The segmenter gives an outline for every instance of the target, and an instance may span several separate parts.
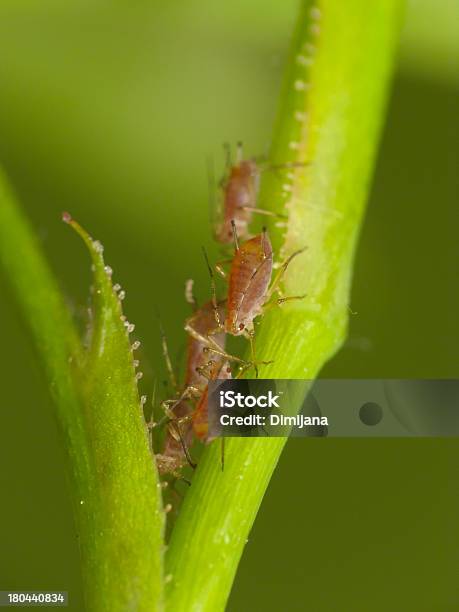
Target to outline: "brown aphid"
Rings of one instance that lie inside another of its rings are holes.
[[[196,387],[202,390],[206,387],[208,379],[200,372],[208,365],[209,359],[208,351],[206,349],[207,344],[189,335],[188,338],[185,385]],[[188,320],[200,335],[206,337],[208,333],[215,329],[215,314],[213,302],[209,301],[196,311]],[[225,342],[225,335],[223,331],[213,336],[216,342],[223,350]],[[217,306],[218,315],[223,321],[225,314],[225,302],[220,302]],[[220,357],[215,360],[215,367],[221,367],[223,359]]]
[[[257,205],[261,173],[267,170],[275,171],[288,168],[301,167],[306,165],[301,162],[289,162],[281,164],[260,163],[253,159],[244,159],[242,143],[238,142],[237,147],[236,164],[232,164],[230,147],[226,144],[226,175],[221,184],[223,194],[217,221],[214,225],[214,235],[216,240],[223,244],[230,244],[233,239],[233,232],[232,223],[234,222],[239,237],[246,239],[249,235],[249,227],[254,213],[272,217],[285,218],[284,216],[262,208]]]
[[[207,387],[209,376],[223,368],[224,358],[216,354],[214,359],[210,360],[206,347],[200,340],[189,336],[188,341],[184,388],[177,398],[163,401],[161,405],[169,420],[168,426],[162,452],[156,455],[156,460],[159,472],[164,475],[171,474],[175,477],[179,477],[181,469],[188,464],[195,467],[188,450],[192,443],[193,437],[193,429],[192,416],[195,411],[194,403],[200,403]],[[213,302],[209,302],[196,310],[190,318],[198,330],[205,336],[215,328],[215,318]],[[166,341],[162,332],[163,350],[170,377],[173,382],[175,378],[173,374]],[[216,343],[223,352],[225,336],[223,331],[215,336]],[[220,316],[224,316],[224,305],[216,305]],[[196,307],[194,297],[191,302]]]
[[[258,210],[256,206],[258,192],[260,179],[260,171],[257,164],[254,160],[247,160],[239,159],[237,163],[229,167],[227,179],[223,181],[223,204],[221,213],[221,217],[215,229],[215,237],[218,242],[225,244],[231,243],[233,239],[233,232],[231,222],[234,220],[237,230],[240,236],[245,236],[248,232],[248,226],[251,220],[254,210]]]
[[[273,266],[273,256],[272,247],[267,232],[263,231],[262,233],[248,240],[240,246],[236,242],[236,249],[229,274],[229,278],[226,317],[222,326],[227,333],[236,336],[253,332],[253,320],[262,313],[262,309],[269,296],[268,291],[271,281]],[[214,315],[218,317],[218,313],[214,310]]]
[[[180,433],[171,427],[168,427],[165,438],[162,452],[155,455],[158,470],[161,475],[170,474],[176,478],[179,478],[181,469],[190,463],[185,450],[191,445],[193,437],[193,433],[191,425],[189,421],[177,426],[180,427]],[[186,401],[180,401],[173,410],[174,420],[180,421],[187,418],[191,413],[192,410]]]
[[[231,263],[225,317],[223,321],[217,306],[214,274],[205,254],[212,285],[212,298],[216,325],[215,329],[207,334],[207,344],[208,350],[224,357],[229,361],[235,361],[240,363],[243,370],[253,366],[257,373],[257,363],[255,358],[254,341],[254,319],[261,314],[268,306],[274,292],[279,292],[279,284],[282,277],[293,258],[302,253],[305,249],[294,252],[281,266],[272,283],[273,259],[273,253],[271,243],[265,229],[258,235],[240,245],[234,221],[232,225],[235,245],[235,253]],[[213,339],[213,335],[223,332],[235,336],[243,335],[249,339],[251,346],[252,358],[251,362],[244,361],[227,353],[221,349]],[[305,295],[278,298],[275,303],[281,304],[287,301],[303,299]],[[187,324],[186,328],[189,333],[196,336],[197,332],[192,325]],[[206,340],[203,336],[198,335],[202,343]],[[221,270],[217,265],[217,270]]]

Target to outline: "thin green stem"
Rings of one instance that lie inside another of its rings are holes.
[[[375,3],[364,0],[323,0],[319,2],[303,1],[293,44],[279,118],[275,131],[271,158],[273,163],[300,162],[277,173],[266,173],[260,199],[278,214],[288,212],[288,224],[282,228],[275,219],[269,226],[275,250],[283,257],[305,246],[308,250],[293,261],[285,277],[284,290],[286,295],[308,294],[303,301],[291,302],[266,314],[257,331],[258,358],[275,361],[260,368],[260,377],[313,379],[323,365],[340,347],[346,332],[352,262],[381,125],[400,24],[401,0],[385,0]],[[245,543],[272,473],[285,443],[285,439],[230,439],[226,446],[225,471],[220,470],[218,444],[213,444],[205,451],[172,533],[166,564],[168,575],[167,609],[177,612],[194,610],[215,612],[224,608]]]
[[[109,271],[105,266],[100,247],[80,228],[76,226],[89,248],[93,262],[94,282],[92,338],[90,350],[85,350],[79,340],[54,278],[49,270],[34,236],[18,207],[4,177],[0,175],[0,261],[11,284],[26,323],[31,332],[39,358],[44,365],[56,408],[58,425],[62,434],[69,466],[72,500],[74,505],[81,555],[87,607],[91,612],[136,610],[143,611],[162,610],[163,576],[162,568],[164,519],[157,475],[151,455],[138,392],[129,335],[123,320],[120,301],[112,286]]]

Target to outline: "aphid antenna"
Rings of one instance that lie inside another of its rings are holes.
[[[311,162],[301,161],[294,161],[290,162],[286,162],[275,164],[268,164],[262,169],[269,171],[273,171],[294,168],[303,168],[311,166]]]
[[[226,143],[223,143],[223,147],[225,156],[225,163],[227,170],[230,170],[232,166],[231,146],[228,142],[224,142]]]
[[[171,487],[171,491],[172,491],[181,499],[179,500],[183,500],[183,495],[176,487],[177,482],[183,482],[189,486],[191,486],[191,482],[180,474],[174,474],[174,479],[172,482]]]
[[[242,210],[246,210],[254,213],[261,214],[266,216],[284,219],[288,219],[288,215],[284,214],[276,213],[270,210],[265,209],[257,207],[249,206],[239,206],[238,208]]]
[[[243,145],[242,141],[238,141],[236,147],[236,162],[238,165],[242,162],[244,158],[243,151]]]
[[[158,320],[163,356],[166,364],[166,368],[168,373],[169,379],[175,393],[177,391],[178,387],[176,376],[172,364],[167,339],[162,323],[158,309],[156,309],[156,313]]]
[[[240,250],[239,249],[239,241],[237,233],[236,223],[235,222],[233,218],[231,221],[232,230],[233,232],[233,236],[235,248],[236,251]]]
[[[211,295],[212,305],[216,322],[218,327],[222,327],[220,316],[218,309],[215,278],[212,267],[211,267],[207,253],[205,248],[203,245],[202,250],[211,280]]]

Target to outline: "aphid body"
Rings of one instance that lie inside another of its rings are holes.
[[[232,243],[233,237],[232,221],[234,221],[237,231],[240,236],[246,236],[248,233],[248,226],[251,220],[253,211],[256,207],[260,178],[260,172],[257,163],[253,160],[241,160],[235,165],[230,167],[228,177],[223,183],[223,208],[221,212],[221,219],[216,228],[215,233],[216,240],[224,244]]]
[[[236,248],[229,275],[229,279],[226,318],[223,325],[226,332],[235,336],[253,332],[253,320],[262,313],[262,308],[268,297],[268,292],[273,270],[273,256],[272,247],[266,231],[245,242]]]
[[[201,433],[207,413],[207,399],[203,402],[204,394],[207,398],[207,388],[208,380],[217,376],[224,363],[224,358],[217,354],[212,360],[205,350],[206,345],[197,338],[189,336],[188,341],[184,388],[177,399],[163,401],[163,406],[170,419],[164,442],[162,453],[156,454],[156,460],[159,472],[163,474],[171,474],[176,477],[180,476],[180,471],[187,463],[193,465],[188,454],[188,449],[192,444],[194,432],[202,440],[206,440],[206,433]],[[198,331],[204,336],[215,328],[215,314],[212,302],[208,302],[194,312],[190,318]],[[194,427],[194,415],[198,407],[202,425],[198,435]],[[223,351],[224,347],[225,334],[221,332],[215,336],[216,343]],[[217,305],[219,313],[223,318],[224,314],[223,305]],[[170,360],[166,355],[166,361]],[[196,409],[194,405],[197,400]]]
[[[205,254],[212,285],[212,300],[216,325],[214,330],[208,332],[206,336],[198,332],[189,319],[185,328],[189,334],[199,340],[207,346],[207,350],[220,355],[229,361],[235,361],[241,363],[242,371],[253,365],[258,373],[255,357],[254,342],[254,319],[263,313],[264,309],[273,304],[269,304],[271,298],[275,291],[279,292],[279,283],[288,266],[292,259],[301,253],[304,249],[294,252],[281,266],[272,283],[273,259],[272,246],[266,231],[246,241],[240,247],[234,221],[232,225],[235,244],[235,253],[231,262],[225,316],[223,321],[217,305],[215,281],[213,272]],[[249,339],[251,345],[252,361],[248,362],[227,353],[215,342],[213,336],[222,332],[235,336],[243,335]],[[275,303],[279,305],[290,300],[303,299],[304,296],[279,297]],[[217,265],[216,269],[223,273],[221,267]]]

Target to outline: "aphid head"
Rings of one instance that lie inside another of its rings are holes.
[[[247,178],[245,179],[252,178],[259,178],[260,171],[257,162],[253,159],[248,160],[244,160],[240,165],[240,169],[242,174]]]

